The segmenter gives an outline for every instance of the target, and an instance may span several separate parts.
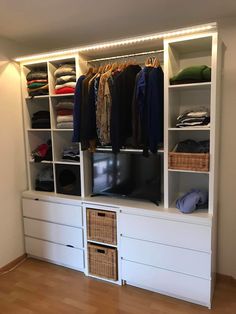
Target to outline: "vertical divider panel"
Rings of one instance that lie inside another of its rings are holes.
[[[169,69],[170,65],[169,60],[169,46],[168,42],[164,40],[164,208],[168,208],[169,206],[169,188],[168,167],[168,146],[169,138],[168,140],[169,135],[168,133],[169,113]]]

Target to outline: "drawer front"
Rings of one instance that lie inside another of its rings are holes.
[[[130,284],[136,286],[141,287],[145,289],[158,292],[197,303],[199,303],[203,305],[210,306],[210,281],[203,279],[157,268],[127,261],[122,260],[122,279],[126,280],[127,284]]]
[[[151,242],[134,239],[123,237],[121,237],[121,256],[123,259],[144,264],[165,269],[183,273],[207,279],[210,279],[211,273],[211,256],[209,253],[193,251],[192,250],[175,247],[168,246]]]
[[[82,206],[77,206],[65,204],[54,203],[27,199],[23,199],[23,215],[26,217],[44,220],[57,223],[78,227],[80,227],[83,225],[82,220]]]
[[[207,226],[199,225],[176,221],[155,218],[143,216],[121,213],[120,218],[120,229],[123,236],[165,244],[180,247],[207,252],[211,253],[210,252],[211,244],[211,228]]]
[[[65,245],[69,245],[78,248],[83,248],[83,230],[79,228],[72,227],[51,223],[40,221],[35,220],[27,218],[24,218],[24,231],[25,235],[41,239],[46,240]]]
[[[46,259],[59,264],[76,269],[83,270],[84,268],[84,255],[83,250],[72,248],[57,244],[41,240],[35,239],[29,237],[25,237],[25,241],[26,253],[39,258]]]

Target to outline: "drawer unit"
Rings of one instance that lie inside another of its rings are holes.
[[[117,231],[116,212],[99,210],[87,208],[87,236],[88,240],[91,240],[108,244],[116,245],[117,243]]]
[[[211,281],[204,279],[179,273],[174,272],[153,267],[149,266],[128,261],[122,260],[122,279],[126,280],[127,284],[129,284],[153,291],[158,292],[204,305],[206,306],[210,306],[210,291]]]
[[[55,263],[69,267],[74,269],[83,270],[84,268],[84,254],[83,250],[78,249],[65,246],[49,242],[28,237],[25,237],[25,241],[26,253],[39,258],[49,260]]]
[[[210,253],[211,243],[211,228],[208,226],[182,222],[143,216],[124,213],[120,213],[120,231],[122,235],[127,237],[150,241],[184,248],[188,248],[193,250],[197,250]]]
[[[211,255],[208,253],[201,252],[165,245],[125,237],[121,237],[121,246],[120,248],[121,252],[121,256],[123,259],[144,264],[156,267],[163,268],[170,270],[208,279],[210,279]]]
[[[65,245],[69,245],[78,248],[83,248],[83,229],[68,226],[60,225],[53,223],[45,222],[27,218],[24,218],[24,231],[25,235],[41,239],[46,240]]]
[[[23,213],[24,217],[33,218],[57,223],[71,226],[80,227],[83,225],[82,220],[82,207],[73,205],[56,203],[37,200],[27,199],[23,199]]]

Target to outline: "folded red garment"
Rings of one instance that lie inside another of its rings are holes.
[[[60,116],[74,115],[73,114],[73,110],[69,109],[61,109],[57,111],[57,115]]]
[[[39,80],[35,80],[27,81],[28,86],[29,85],[33,83],[46,83],[49,81],[45,79],[37,79]]]
[[[62,88],[55,90],[55,94],[62,94],[73,93],[75,92],[75,88],[69,87],[62,87]]]

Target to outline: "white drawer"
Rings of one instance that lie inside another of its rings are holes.
[[[25,242],[26,252],[32,256],[52,261],[52,262],[69,267],[80,270],[84,269],[84,254],[83,250],[72,248],[57,244],[41,240],[35,239],[29,237],[25,237]]]
[[[143,216],[121,213],[120,216],[120,231],[123,236],[150,241],[180,247],[207,252],[211,253],[210,252],[211,244],[211,228],[207,226],[200,225],[189,223],[155,218]]]
[[[23,199],[23,215],[26,217],[39,219],[57,223],[78,227],[80,227],[83,225],[82,220],[82,207],[73,205],[64,204],[48,202],[37,200]]]
[[[24,231],[25,235],[35,237],[41,239],[46,240],[65,245],[69,245],[78,248],[83,248],[83,229],[68,226],[60,225],[52,223],[35,220],[34,219],[24,218]]]
[[[211,273],[211,256],[209,253],[194,251],[187,249],[169,246],[164,245],[146,241],[123,237],[121,237],[121,257],[127,260],[140,263],[170,270],[200,277],[207,279],[210,279]]]
[[[128,261],[122,260],[122,279],[126,280],[127,284],[129,284],[149,290],[158,292],[172,296],[204,305],[210,306],[210,297],[211,281],[187,275],[165,270]]]

